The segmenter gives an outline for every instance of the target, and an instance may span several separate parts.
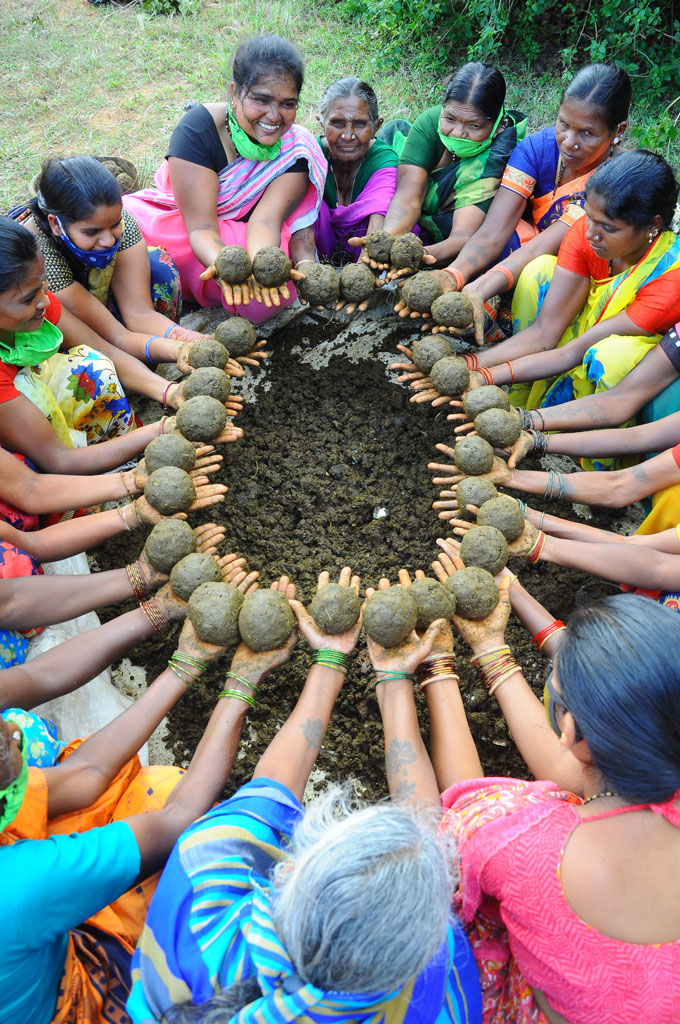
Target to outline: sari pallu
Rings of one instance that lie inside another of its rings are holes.
[[[291,233],[315,223],[321,201],[327,169],[327,163],[316,140],[308,130],[295,123],[281,138],[281,150],[278,156],[267,162],[251,161],[239,156],[218,173],[217,217],[221,237],[225,245],[246,246],[247,218],[259,201],[269,184],[290,168],[300,159],[306,160],[309,172],[309,185],[301,203],[282,224],[280,246],[288,255]],[[166,159],[156,172],[154,187],[123,197],[123,205],[135,215],[147,245],[162,245],[171,255],[179,269],[183,298],[205,306],[222,304],[230,313],[237,313],[256,323],[268,319],[281,308],[294,302],[297,294],[292,284],[287,285],[292,297],[288,300],[281,299],[281,306],[270,309],[254,301],[246,306],[233,307],[226,304],[221,289],[215,281],[200,281],[200,274],[206,269],[193,254],[187,232],[172,189],[168,163]]]

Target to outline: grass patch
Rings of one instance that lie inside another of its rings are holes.
[[[91,5],[84,0],[25,0],[21,3],[0,5],[3,52],[3,140],[0,144],[0,209],[6,210],[27,197],[29,182],[47,155],[118,154],[132,159],[147,182],[165,154],[165,147],[187,101],[208,102],[224,98],[231,56],[239,42],[256,32],[276,32],[294,40],[305,57],[307,71],[298,120],[314,131],[318,101],[325,87],[334,79],[352,73],[373,82],[385,117],[413,117],[437,100],[440,84],[437,74],[419,69],[386,67],[380,57],[382,49],[379,31],[338,16],[332,5],[313,6],[305,0],[267,0],[197,2],[193,12],[182,16],[149,17],[139,6]],[[549,73],[538,74],[526,69],[502,67],[509,84],[508,103],[529,113],[532,129],[553,122],[558,106],[562,83]],[[632,116],[633,139],[644,137],[652,144],[660,110],[639,109]]]

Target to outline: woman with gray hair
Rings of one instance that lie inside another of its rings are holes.
[[[133,963],[134,986],[126,1008],[134,1024],[154,1022],[272,1024],[297,1021],[414,1024],[481,1021],[479,980],[468,942],[449,909],[453,881],[447,867],[447,853],[436,838],[438,794],[433,771],[421,771],[422,758],[412,753],[421,736],[402,741],[392,703],[383,716],[390,794],[412,800],[360,807],[341,789],[332,790],[304,811],[300,803],[360,632],[361,620],[343,634],[324,635],[300,602],[290,600],[301,632],[313,649],[313,663],[296,706],[259,761],[252,780],[184,833],[178,842],[161,877]],[[370,652],[376,674],[376,695],[382,709],[386,691],[395,679],[410,678],[417,665],[431,654],[442,619],[420,638],[414,633],[398,648],[386,650],[373,643]],[[347,566],[340,575],[340,585],[358,591],[359,581]]]
[[[321,100],[319,121],[323,130],[319,140],[329,165],[319,216],[315,226],[315,240],[319,254],[330,258],[339,251],[357,260],[361,250],[348,240],[382,228],[385,214],[396,189],[398,156],[388,143],[376,137],[381,125],[376,94],[369,84],[355,77],[347,77],[334,82],[328,87]]]

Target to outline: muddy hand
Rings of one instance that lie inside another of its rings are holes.
[[[227,650],[224,646],[213,644],[199,639],[189,618],[186,618],[180,635],[177,649],[180,653],[203,662],[213,663]],[[193,674],[188,665],[186,674]]]
[[[389,263],[380,263],[370,258],[365,248],[367,239],[365,237],[352,237],[348,239],[348,245],[362,249],[358,262],[366,263],[373,271],[381,271],[389,269]]]
[[[150,505],[143,494],[132,502],[133,510],[132,522],[130,524],[134,529],[135,523],[138,525],[155,525],[161,522],[167,518],[186,520],[187,516],[184,512],[177,513],[172,516],[165,516]]]
[[[220,484],[210,484],[206,483],[196,487],[196,497],[189,507],[187,511],[194,511],[211,506],[223,501],[228,488],[224,485]]]
[[[400,645],[393,648],[385,648],[367,636],[367,648],[375,672],[401,672],[411,674],[425,658],[431,654],[438,635],[445,623],[445,619],[439,619],[432,622],[421,639],[414,630]],[[379,583],[379,589],[387,589],[391,586],[388,579],[382,578]],[[367,588],[366,593],[367,600],[376,592],[373,588]],[[376,685],[380,685],[380,677],[378,676]]]
[[[362,620],[361,613],[356,624],[345,632],[333,635],[324,633],[319,627],[302,603],[296,600],[291,600],[290,605],[296,617],[299,629],[313,650],[328,649],[348,654],[354,650],[361,630]],[[340,586],[352,589],[358,597],[359,593],[360,577],[352,574],[351,568],[347,566],[340,571],[338,582]],[[330,582],[330,577],[328,571],[322,571],[318,578],[317,591]]]
[[[244,376],[243,366],[247,365],[257,367],[261,365],[261,362],[269,358],[270,353],[264,350],[264,346],[268,343],[262,338],[256,344],[248,355],[241,356],[237,357],[237,365],[242,364],[240,376]]]
[[[231,306],[248,305],[250,301],[250,292],[247,283],[242,285],[231,285],[218,278],[215,266],[212,264],[204,271],[199,275],[199,279],[203,281],[216,280],[223,294],[226,303]]]
[[[194,528],[194,536],[196,540],[197,550],[201,553],[209,555],[214,555],[218,547],[224,540],[226,532],[224,526],[213,523],[207,523]]]
[[[250,298],[254,298],[258,302],[263,303],[268,308],[281,307],[281,297],[286,301],[290,299],[290,292],[286,283],[278,287],[274,286],[271,287],[261,286],[252,275],[243,287],[248,288]]]
[[[516,468],[517,464],[528,454],[534,449],[534,436],[531,431],[522,430],[518,439],[508,450],[510,454],[507,465],[511,470]]]
[[[145,548],[143,548],[137,560],[134,564],[138,570],[149,592],[155,590],[168,581],[168,575],[161,572],[155,568],[149,559]]]

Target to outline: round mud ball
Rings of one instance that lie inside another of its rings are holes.
[[[446,589],[456,597],[456,611],[458,615],[468,619],[479,620],[486,618],[497,606],[499,599],[499,591],[491,574],[482,568],[470,566],[456,572],[447,580]]]
[[[222,582],[206,582],[201,584],[194,590],[189,599],[187,613],[198,638],[205,642],[225,646],[236,644],[240,639],[238,620],[244,596],[235,586]]]
[[[339,299],[340,291],[340,279],[334,268],[327,264],[311,264],[305,263],[303,272],[305,276],[303,280],[295,283],[300,296],[312,306],[324,306],[329,307],[335,305]]]
[[[220,567],[214,557],[200,552],[194,552],[181,559],[172,569],[170,575],[170,585],[176,596],[187,602],[195,590],[202,584],[208,582],[216,583],[222,581],[222,575]]]
[[[443,335],[430,335],[415,342],[412,348],[413,362],[420,371],[428,375],[436,362],[453,354],[453,350],[450,343]]]
[[[519,437],[521,431],[519,415],[514,411],[507,411],[502,409],[492,408],[480,413],[474,420],[475,428],[480,436],[486,440],[494,447],[504,447],[512,445]]]
[[[433,302],[431,311],[433,318],[438,325],[454,327],[461,329],[468,327],[473,322],[473,305],[468,296],[459,292],[447,292]]]
[[[197,368],[213,366],[220,369],[224,369],[230,354],[223,344],[212,338],[207,338],[194,344],[189,350],[188,361],[192,367]]]
[[[424,253],[424,247],[418,236],[410,232],[398,236],[393,243],[390,254],[391,265],[395,269],[408,269],[415,273],[419,269]]]
[[[174,565],[183,558],[194,551],[196,547],[196,540],[192,529],[187,522],[174,519],[167,519],[154,526],[146,541],[145,550],[147,555],[153,566],[162,573],[169,574]]]
[[[474,420],[480,413],[492,408],[496,408],[509,411],[510,407],[508,396],[502,389],[495,385],[485,385],[469,391],[463,398],[463,408],[469,419]]]
[[[351,303],[359,303],[369,299],[375,289],[375,277],[369,267],[362,263],[346,265],[342,270],[340,276],[340,291],[343,299]]]
[[[471,520],[475,518],[474,514],[466,511],[466,507],[469,503],[479,509],[485,503],[496,497],[498,493],[494,484],[489,480],[473,476],[462,478],[457,487],[456,494],[460,517],[464,519]]]
[[[116,175],[116,179],[123,194],[127,194],[133,190],[135,183],[131,176],[123,171]]]
[[[369,637],[386,648],[396,647],[406,639],[415,627],[418,619],[418,606],[408,592],[399,587],[392,587],[384,590],[377,590],[368,600],[365,607],[363,624]]]
[[[147,500],[157,511],[164,515],[170,516],[187,509],[195,499],[196,492],[192,479],[186,471],[174,466],[165,466],[154,471],[149,477],[144,489],[144,493]]]
[[[421,313],[429,313],[435,300],[442,295],[442,287],[433,274],[427,271],[422,271],[405,280],[402,290],[402,297],[409,308]]]
[[[228,284],[240,284],[246,281],[253,271],[253,264],[247,252],[241,247],[237,245],[230,245],[222,248],[214,261],[217,277]]]
[[[412,597],[416,604],[418,615],[415,629],[420,633],[424,632],[431,623],[439,618],[450,619],[455,612],[455,599],[437,579],[425,577],[414,581],[408,589],[407,594]]]
[[[441,395],[460,395],[469,384],[469,370],[464,360],[456,356],[447,356],[437,361],[433,366],[430,372],[430,377],[434,386]]]
[[[508,557],[508,544],[503,534],[493,526],[476,526],[469,530],[462,539],[460,547],[460,556],[466,567],[474,566],[487,570],[493,577],[504,568]]]
[[[264,589],[258,589],[245,597],[239,616],[239,631],[244,642],[254,651],[266,651],[273,650],[283,645],[290,635],[295,625],[295,617],[286,598],[281,592]]]
[[[508,495],[498,495],[486,501],[480,508],[477,521],[479,525],[494,527],[501,532],[509,543],[518,539],[524,531],[525,521],[518,501]]]
[[[369,233],[366,237],[365,248],[369,258],[379,263],[389,263],[391,251],[394,241],[394,237],[388,232],[383,230],[379,230]]]
[[[258,251],[253,260],[253,275],[256,281],[264,287],[277,287],[283,285],[289,280],[292,267],[291,261],[281,249],[275,246],[265,246]]]
[[[150,475],[160,468],[167,466],[174,466],[188,473],[193,469],[196,461],[196,454],[194,446],[185,438],[179,434],[164,434],[153,439],[146,447],[144,453],[144,459],[147,471]]]
[[[255,328],[249,321],[241,317],[235,316],[220,323],[216,328],[214,334],[216,340],[226,348],[231,356],[236,357],[249,354],[256,344],[257,337]]]
[[[491,445],[480,437],[474,436],[463,438],[456,443],[454,450],[454,463],[461,472],[468,476],[479,476],[489,472],[492,468],[494,455]]]
[[[183,395],[187,400],[200,395],[208,395],[214,398],[222,404],[226,403],[230,393],[230,378],[223,370],[217,367],[208,366],[195,369],[184,381],[182,387]]]
[[[191,441],[211,441],[219,435],[226,425],[227,417],[225,406],[214,398],[204,395],[200,395],[190,399],[177,411],[176,416],[177,427],[183,436]]]
[[[333,635],[345,632],[353,627],[359,618],[361,607],[361,602],[358,596],[352,588],[333,583],[328,583],[320,588],[309,606],[309,612],[319,628],[326,634]]]

